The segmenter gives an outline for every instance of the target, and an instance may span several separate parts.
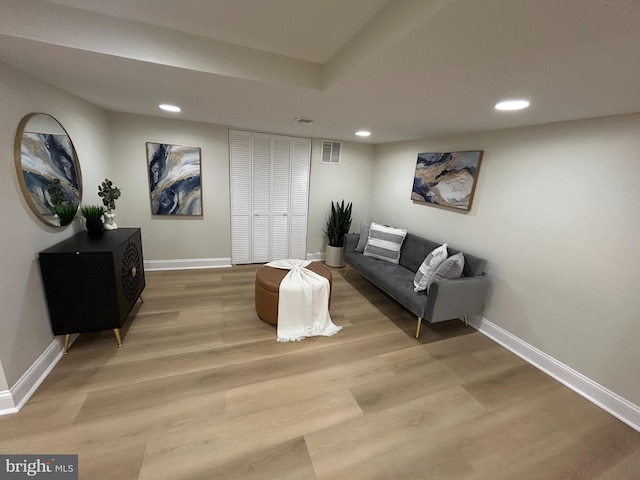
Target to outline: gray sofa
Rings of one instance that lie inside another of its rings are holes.
[[[413,280],[416,272],[427,255],[439,244],[408,233],[402,245],[399,264],[395,264],[367,256],[355,251],[360,234],[350,234],[346,236],[344,257],[347,264],[346,276],[351,266],[360,272],[362,276],[417,316],[418,320],[415,338],[419,337],[422,318],[432,323],[459,318],[466,320],[467,316],[482,313],[489,286],[488,278],[483,273],[487,261],[464,252],[465,261],[463,275],[460,279],[448,279],[431,285],[428,292],[414,292]],[[448,246],[449,256],[460,252]]]

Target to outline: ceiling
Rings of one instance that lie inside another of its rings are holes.
[[[378,143],[579,119],[640,111],[640,0],[180,0],[0,0],[0,61],[109,110],[198,121],[267,132]],[[517,112],[497,112],[492,106],[504,98],[526,98],[532,103],[529,109]],[[158,110],[160,103],[177,103],[183,110],[176,115]],[[312,125],[299,125],[292,120],[301,116],[313,118]],[[359,128],[374,132],[367,140],[353,135]]]

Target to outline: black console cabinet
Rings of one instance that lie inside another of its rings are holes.
[[[119,329],[144,289],[145,281],[140,228],[121,228],[105,232],[97,236],[91,236],[85,231],[39,253],[40,266],[46,295],[52,329],[55,335],[65,335],[65,353],[67,349],[70,334],[110,329],[114,331],[119,344],[121,344]]]

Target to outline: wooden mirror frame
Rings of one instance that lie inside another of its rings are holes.
[[[81,203],[82,193],[82,177],[77,154],[70,136],[57,119],[46,113],[35,112],[27,115],[19,122],[14,144],[14,158],[17,176],[24,198],[37,218],[48,226],[63,227],[71,223],[72,217],[68,222],[61,225],[56,213],[56,206],[75,206],[75,215]],[[57,199],[52,199],[52,186],[57,179],[60,183],[60,187],[57,191]],[[41,124],[49,124],[49,129],[39,128],[35,122],[38,118]],[[31,127],[27,126],[31,122]]]

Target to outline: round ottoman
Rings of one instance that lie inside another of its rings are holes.
[[[289,270],[263,266],[256,272],[255,289],[255,305],[258,316],[264,321],[277,326],[278,312],[279,290],[280,283],[289,271]],[[330,288],[329,293],[329,307],[331,299],[332,277],[331,271],[322,263],[318,262],[311,262],[306,268],[320,275],[328,280]]]

